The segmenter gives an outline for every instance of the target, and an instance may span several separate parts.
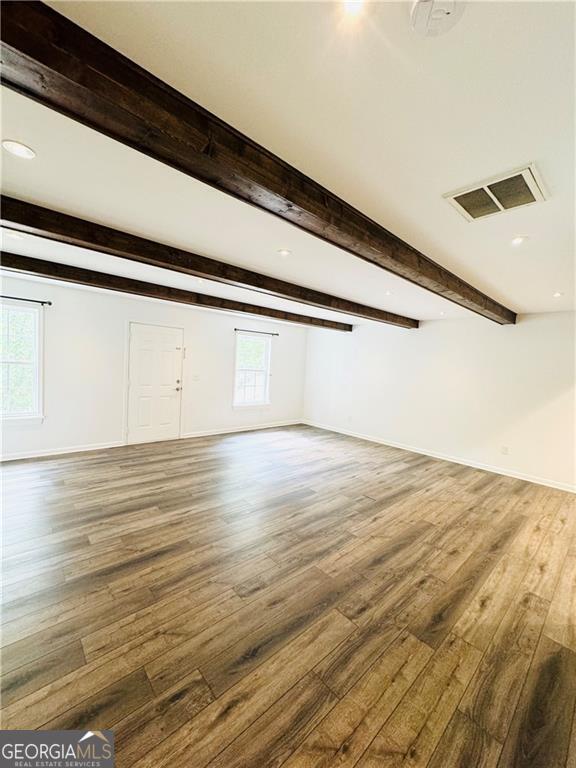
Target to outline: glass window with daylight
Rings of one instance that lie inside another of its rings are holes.
[[[249,406],[266,405],[270,403],[270,371],[271,337],[266,335],[258,335],[245,332],[237,332],[236,347],[234,402],[234,406]]]
[[[23,303],[5,301],[1,306],[0,347],[1,383],[1,413],[4,418],[33,418],[42,416],[42,396],[41,345],[42,307]]]

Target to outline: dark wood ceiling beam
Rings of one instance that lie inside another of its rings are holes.
[[[247,314],[316,327],[349,332],[353,330],[353,325],[250,304],[246,303],[127,278],[50,261],[23,256],[8,252],[1,252],[1,265],[2,269],[113,291],[211,309]]]
[[[2,195],[0,213],[2,226],[72,245],[78,246],[143,263],[277,296],[286,299],[406,328],[418,328],[418,321],[413,319],[320,292],[190,252],[133,235],[82,219]]]
[[[207,111],[74,23],[41,2],[2,2],[1,25],[3,81],[7,86],[166,164],[287,221],[363,259],[500,324],[515,323],[515,313],[439,265],[328,190]]]

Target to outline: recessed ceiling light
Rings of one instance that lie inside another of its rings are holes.
[[[13,239],[20,240],[24,239],[24,235],[18,232],[10,230],[4,231],[6,236]]]
[[[18,141],[10,140],[5,140],[1,142],[3,148],[14,156],[25,159],[32,159],[36,156],[36,152],[34,150]]]
[[[523,244],[528,238],[525,236],[517,236],[512,239],[511,244],[512,246],[517,247]]]
[[[443,311],[441,311],[440,314],[440,316],[445,316],[445,312]]]
[[[278,253],[282,258],[286,258],[290,256],[292,252],[288,249],[280,249],[279,248]]]
[[[345,0],[343,3],[345,13],[349,16],[355,17],[359,16],[363,9],[363,0]]]
[[[558,292],[558,291],[553,294],[553,298],[559,298],[563,296],[564,294],[562,292]]]
[[[385,291],[385,295],[388,296],[392,295],[392,292],[390,290],[386,290],[388,291]]]

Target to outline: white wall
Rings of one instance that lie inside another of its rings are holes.
[[[124,440],[128,325],[130,321],[184,327],[186,354],[184,364],[182,414],[182,436],[205,432],[225,431],[301,420],[303,409],[303,390],[307,331],[304,327],[258,320],[250,317],[190,308],[178,305],[34,280],[4,278],[1,293],[22,297],[50,300],[54,305],[45,309],[44,388],[45,418],[42,424],[5,423],[3,430],[3,456],[8,457],[48,454],[57,451],[122,444]],[[273,341],[271,364],[271,406],[232,408],[235,341],[234,327],[279,332]]]
[[[316,329],[309,330],[305,416],[313,424],[368,437],[388,443],[525,478],[569,488],[575,487],[575,394],[574,390],[575,316],[572,312],[521,316],[517,325],[501,327],[482,319],[433,321],[423,323],[418,331],[408,331],[372,324],[357,328],[353,334],[338,334]]]
[[[186,349],[182,421],[182,436],[302,421],[423,452],[562,487],[576,486],[574,365],[575,351],[575,313],[562,313],[521,316],[516,326],[501,327],[479,318],[425,322],[414,332],[373,324],[359,326],[350,334],[295,326],[33,280],[5,278],[2,293],[51,300],[54,306],[45,309],[45,418],[42,424],[4,425],[3,455],[7,457],[48,454],[59,451],[123,444],[125,431],[127,337],[129,321],[184,327]],[[279,332],[272,349],[272,406],[245,409],[232,407],[235,326]]]

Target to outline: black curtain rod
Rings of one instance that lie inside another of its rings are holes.
[[[243,332],[257,334],[275,336],[279,336],[279,333],[274,333],[258,331],[251,330],[238,328],[234,328],[235,332]]]
[[[26,298],[16,297],[4,295],[0,295],[0,298],[5,299],[35,303],[42,305],[47,305],[51,306],[53,302],[46,300],[47,301],[41,300],[35,300]]]

